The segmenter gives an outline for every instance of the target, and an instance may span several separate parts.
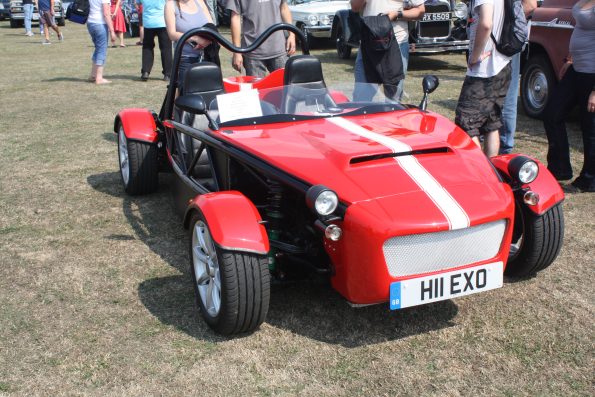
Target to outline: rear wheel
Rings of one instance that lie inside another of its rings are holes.
[[[564,230],[564,219],[561,204],[556,205],[541,215],[537,215],[522,205],[517,204],[513,237],[508,263],[505,271],[505,275],[519,277],[528,276],[546,268],[555,260],[563,244]]]
[[[336,46],[338,57],[342,59],[349,59],[351,55],[352,48],[347,44],[343,30],[339,25],[337,31]]]
[[[65,26],[65,19],[66,18],[63,17],[59,18],[57,22],[58,26],[62,27]]]
[[[18,20],[10,19],[10,27],[13,28],[18,28],[20,24]]]
[[[546,108],[552,96],[553,89],[557,83],[553,70],[546,56],[539,54],[528,59],[523,69],[521,83],[521,99],[524,110],[527,115],[534,118],[542,119]]]
[[[128,140],[124,132],[124,128],[120,124],[118,135],[118,145],[120,172],[125,190],[128,194],[135,195],[150,193],[156,191],[158,187],[158,159],[156,146],[147,142],[133,141]]]
[[[265,318],[268,311],[270,296],[270,285],[268,265],[266,256],[247,252],[227,250],[216,246],[213,240],[207,223],[202,213],[197,212],[192,219],[190,233],[190,247],[191,271],[196,301],[202,315],[209,326],[218,333],[227,335],[250,332],[258,328]]]

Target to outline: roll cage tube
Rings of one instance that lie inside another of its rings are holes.
[[[224,38],[220,33],[210,28],[204,27],[192,29],[183,34],[181,38],[178,40],[175,48],[173,64],[173,71],[165,98],[159,114],[160,120],[171,119],[173,114],[173,107],[178,77],[178,70],[183,46],[190,37],[195,35],[199,35],[218,42],[223,47],[231,52],[244,54],[251,52],[260,47],[268,37],[277,31],[284,30],[292,32],[299,38],[303,55],[309,55],[309,47],[302,32],[298,28],[290,24],[282,23],[273,25],[266,30],[255,40],[253,44],[245,48],[235,46]]]

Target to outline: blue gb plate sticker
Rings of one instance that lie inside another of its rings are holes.
[[[394,310],[402,308],[401,307],[401,282],[393,282],[390,286],[390,310]]]

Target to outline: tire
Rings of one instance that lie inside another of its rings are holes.
[[[557,81],[550,63],[547,57],[543,54],[537,54],[527,60],[522,73],[521,86],[521,100],[525,113],[532,118],[543,119],[544,112],[552,96],[553,88],[557,85]]]
[[[19,21],[17,20],[10,19],[10,28],[19,28]]]
[[[156,191],[158,187],[158,162],[157,149],[156,145],[145,142],[127,140],[122,124],[120,125],[118,135],[118,153],[120,169],[120,173],[125,190],[129,195],[138,195],[150,193]]]
[[[338,25],[336,39],[336,44],[337,54],[340,59],[349,59],[351,56],[352,48],[346,42],[342,27]]]
[[[215,332],[225,335],[230,335],[254,331],[262,324],[268,312],[270,297],[270,280],[267,257],[253,253],[227,250],[216,246],[212,239],[207,222],[202,213],[196,212],[192,218],[191,223],[189,243],[191,273],[196,303],[204,320]]]
[[[61,27],[65,26],[66,22],[65,24],[65,19],[66,18],[62,17],[58,19],[57,24],[57,25]]]
[[[529,276],[550,266],[559,253],[563,243],[564,233],[564,218],[561,204],[556,205],[540,216],[536,215],[523,205],[517,203],[515,210],[516,215],[515,224],[515,229],[513,233],[513,242],[507,266],[505,272],[506,276],[522,277]]]

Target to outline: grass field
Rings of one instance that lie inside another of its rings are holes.
[[[84,26],[67,23],[64,42],[42,47],[38,34],[31,39],[0,21],[0,395],[37,396],[86,395],[311,396],[484,395],[595,395],[595,366],[594,331],[595,305],[595,195],[570,193],[565,200],[566,242],[556,263],[533,279],[506,280],[504,289],[391,313],[386,304],[355,309],[325,285],[302,283],[274,288],[268,320],[254,334],[230,339],[217,336],[198,317],[193,302],[186,249],[186,234],[171,205],[166,178],[158,193],[139,198],[126,197],[120,183],[112,118],[120,109],[132,106],[159,109],[165,90],[158,56],[151,81],[140,83],[140,49],[128,38],[128,48],[109,49],[106,77],[114,82],[104,87],[87,83],[92,47]],[[422,75],[435,72],[442,84],[431,97],[429,108],[452,118],[464,74],[464,55],[413,57],[406,86],[407,102],[418,103]],[[520,114],[516,149],[545,161],[546,141],[541,123]],[[330,47],[313,51],[323,60],[327,81],[352,80],[353,61],[339,61]],[[577,123],[572,124],[572,157],[577,175],[583,158]],[[228,54],[222,54],[226,74],[231,74]]]

